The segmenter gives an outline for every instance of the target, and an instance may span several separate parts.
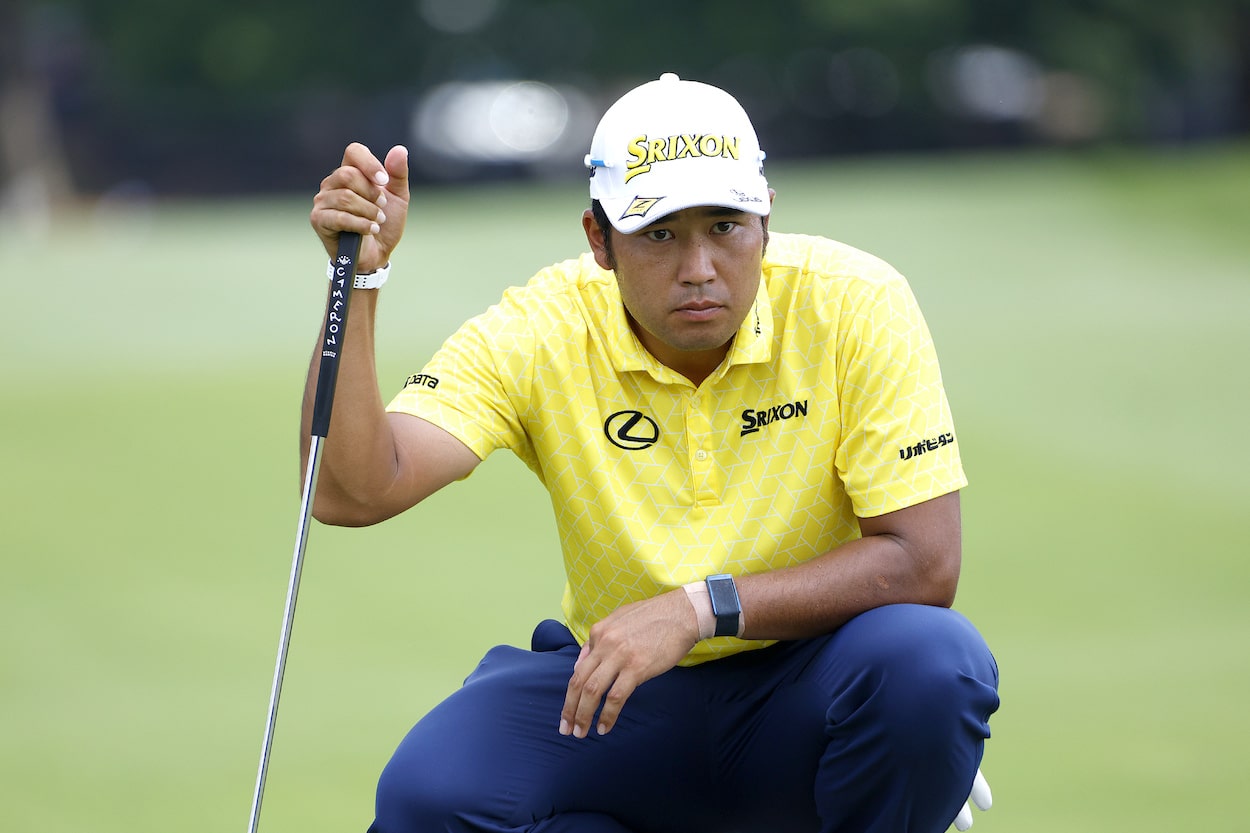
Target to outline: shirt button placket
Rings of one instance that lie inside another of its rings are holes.
[[[710,487],[712,479],[710,475],[713,463],[712,439],[710,421],[701,408],[702,400],[696,393],[689,397],[686,413],[687,446],[692,450],[692,472],[696,503],[716,502],[718,498]]]

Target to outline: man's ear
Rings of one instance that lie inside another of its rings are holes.
[[[761,225],[763,236],[763,241],[765,252],[769,241],[769,223],[771,216],[771,208],[775,199],[776,194],[775,190],[768,188],[770,208],[770,213],[761,217]]]
[[[610,271],[614,270],[615,266],[610,255],[604,233],[595,219],[593,213],[590,209],[586,209],[582,216],[583,227],[588,243],[597,263],[602,269]]]

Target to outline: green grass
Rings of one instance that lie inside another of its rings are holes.
[[[965,568],[958,605],[980,625],[1000,659],[1003,701],[985,763],[998,805],[976,821],[980,832],[1241,831],[1239,792],[1250,776],[1249,531],[1244,416],[1250,393],[1250,241],[1250,147],[1194,151],[882,159],[775,168],[775,229],[826,233],[886,257],[911,278],[937,341],[972,484],[965,493]],[[0,449],[4,580],[0,585],[0,829],[54,833],[243,830],[249,808],[298,508],[296,407],[323,300],[323,260],[307,227],[305,199],[182,204],[61,216],[46,236],[0,236],[7,278]],[[375,775],[410,723],[456,685],[491,643],[524,644],[535,620],[558,613],[559,561],[545,495],[517,461],[502,456],[410,514],[367,531],[313,527],[263,816],[262,830],[363,830],[370,819]],[[426,191],[416,196],[416,211],[380,315],[383,389],[389,394],[458,322],[549,261],[580,251],[581,185]]]

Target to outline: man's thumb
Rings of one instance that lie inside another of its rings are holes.
[[[398,184],[397,180],[403,183],[403,187],[407,189],[408,169],[408,149],[402,145],[396,145],[388,151],[384,164],[387,171],[392,181],[392,186]]]

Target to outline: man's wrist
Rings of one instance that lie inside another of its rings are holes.
[[[695,613],[699,631],[699,640],[710,639],[717,635],[718,619],[708,582],[705,580],[683,585],[683,589]],[[742,636],[745,628],[745,621],[734,587],[733,592],[734,600],[731,607],[734,611],[732,625],[727,622],[721,626],[721,635]],[[710,578],[723,580],[726,576],[715,576]],[[732,577],[729,583],[732,587]]]
[[[682,586],[696,615],[700,640],[711,638],[715,632],[715,617],[706,583],[702,581],[698,581]]]

